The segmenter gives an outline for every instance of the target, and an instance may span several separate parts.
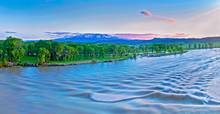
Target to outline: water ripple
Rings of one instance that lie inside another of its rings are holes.
[[[128,60],[112,63],[103,63],[83,65],[74,66],[58,67],[20,68],[22,67],[8,68],[0,69],[0,93],[0,113],[10,114],[15,112],[19,114],[37,113],[46,114],[50,113],[57,114],[69,114],[75,112],[82,114],[124,114],[143,114],[147,113],[152,114],[184,114],[188,113],[213,114],[220,114],[220,102],[219,83],[220,74],[219,70],[220,66],[220,49],[209,49],[207,50],[194,50],[181,55],[174,55],[154,58],[152,57],[142,57],[135,60]],[[10,111],[12,107],[14,110]]]

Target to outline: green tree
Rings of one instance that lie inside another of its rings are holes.
[[[73,60],[74,56],[78,53],[75,48],[68,46],[67,45],[64,49],[62,56],[63,54],[63,58],[61,58],[65,61],[68,61]]]
[[[39,64],[43,64],[49,62],[50,57],[50,53],[49,50],[48,50],[45,48],[40,48],[37,56],[38,60],[38,61]]]
[[[0,49],[0,57],[1,61],[3,58],[3,54],[4,54],[2,49]]]
[[[20,62],[20,59],[24,56],[25,52],[25,50],[23,48],[23,41],[20,39],[12,37],[8,37],[6,41],[5,39],[3,46],[4,44],[4,48],[6,55],[6,57],[9,61],[14,62]]]
[[[52,59],[57,61],[62,60],[63,52],[65,47],[65,43],[62,43],[54,42],[52,45],[51,57]]]

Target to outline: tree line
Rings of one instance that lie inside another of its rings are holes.
[[[173,53],[182,53],[187,50],[191,49],[212,48],[216,47],[220,47],[219,43],[204,43],[182,44],[157,44],[135,45],[112,44],[88,44],[66,43],[56,42],[49,40],[44,40],[28,42],[25,42],[18,38],[13,37],[9,37],[5,40],[0,41],[0,57],[1,63],[7,63],[9,62],[18,64],[22,62],[22,58],[27,57],[32,57],[37,59],[37,63],[39,64],[43,64],[48,63],[51,61],[71,61],[90,60],[96,58],[108,58],[129,57],[134,56],[140,54],[150,54]]]
[[[3,41],[0,41],[0,58],[3,62],[7,62],[20,63],[22,58],[26,56],[31,57],[35,57],[37,60],[39,64],[43,64],[48,63],[51,61],[69,61],[88,60],[94,58],[100,58],[109,57],[114,58],[119,57],[128,56],[136,51],[133,47],[133,46],[114,44],[85,44],[69,43],[65,43],[55,42],[48,40],[42,40],[35,42],[25,42],[18,38],[10,37]]]

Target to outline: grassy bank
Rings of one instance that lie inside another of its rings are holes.
[[[92,58],[93,57],[89,58],[83,58],[78,60],[66,61],[50,61],[47,63],[39,65],[41,64],[38,64],[38,62],[37,57],[26,56],[21,59],[21,63],[20,61],[19,63],[15,65],[16,64],[12,65],[2,65],[4,64],[0,63],[0,68],[2,67],[19,66],[30,66],[34,67],[43,66],[65,66],[70,65],[87,64],[91,64],[103,62],[111,62],[123,60],[126,60],[130,58],[134,58],[135,56],[132,54],[125,56],[106,57]],[[178,53],[152,53],[148,54],[144,53],[138,54],[138,55],[150,57],[155,57],[171,55],[180,54],[187,52],[185,51],[181,53],[180,52]]]
[[[121,57],[111,57],[95,58],[81,60],[65,61],[51,61],[48,63],[43,65],[50,66],[59,66],[72,65],[83,64],[92,63],[107,62],[112,62],[114,61],[125,60],[133,57],[131,56],[125,56]]]
[[[2,63],[0,63],[0,68],[3,67],[20,66],[35,66],[33,67],[42,66],[64,66],[69,65],[86,64],[93,63],[106,62],[110,62],[122,60],[125,60],[133,57],[133,55],[127,55],[129,56],[125,56],[119,57],[121,56],[113,57],[107,57],[91,58],[86,58],[78,60],[66,61],[50,61],[47,63],[39,65],[41,64],[38,64],[38,62],[37,57],[33,57],[27,56],[23,57],[19,63],[17,64],[9,65],[5,65]]]
[[[4,67],[19,66],[28,66],[32,67],[45,66],[65,66],[70,65],[87,64],[91,64],[103,62],[113,62],[115,61],[126,60],[130,58],[135,58],[134,54],[130,54],[126,56],[122,56],[106,57],[98,57],[82,58],[77,60],[65,61],[50,61],[46,63],[42,64],[39,64],[37,58],[38,57],[26,56],[22,57],[20,62],[17,64],[9,63],[13,65],[7,65],[0,62],[0,68]],[[168,53],[140,53],[135,55],[137,55],[149,57],[155,57],[166,56],[170,55],[181,54],[186,52],[188,51],[183,51],[185,52]]]

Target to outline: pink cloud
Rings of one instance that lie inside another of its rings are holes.
[[[165,17],[159,16],[153,16],[156,18],[163,21],[171,23],[176,23],[176,20],[172,18]]]
[[[148,40],[153,38],[160,37],[160,35],[158,34],[115,34],[115,36],[128,39],[135,39]]]
[[[177,34],[173,35],[173,37],[177,38],[181,38],[188,37],[186,38],[191,37],[191,35],[183,33],[175,33]]]
[[[176,20],[172,18],[162,16],[156,15],[155,15],[150,11],[141,11],[141,14],[147,17],[154,17],[152,18],[157,19],[165,22],[172,23],[176,23]]]
[[[183,33],[169,34],[164,34],[166,35],[162,34],[155,34],[151,33],[149,34],[114,34],[114,36],[115,36],[128,39],[139,40],[149,40],[155,38],[190,38],[191,36],[191,35]]]
[[[151,12],[149,11],[142,11],[141,14],[143,14],[145,16],[153,16]]]

